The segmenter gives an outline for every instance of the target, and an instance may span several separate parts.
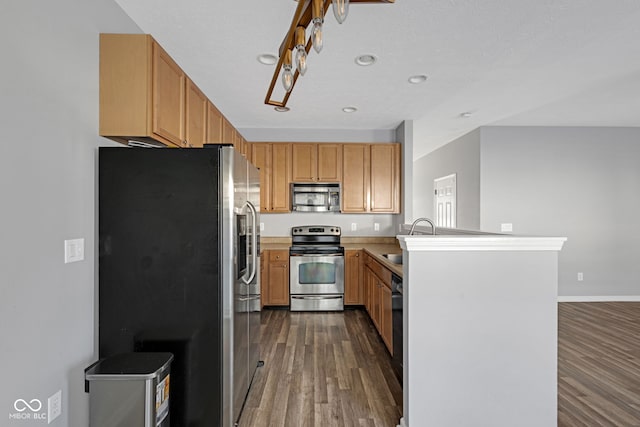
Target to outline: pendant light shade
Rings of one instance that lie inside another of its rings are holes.
[[[349,0],[332,0],[333,12],[335,17],[337,21],[341,24],[345,21],[348,14],[349,6]]]

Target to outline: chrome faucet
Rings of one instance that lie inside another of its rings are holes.
[[[430,219],[426,218],[422,217],[424,218],[419,218],[414,221],[409,232],[409,235],[413,235],[414,231],[415,228],[418,223],[424,221],[428,222],[431,225],[432,229],[432,235],[436,235],[436,229],[434,224]]]

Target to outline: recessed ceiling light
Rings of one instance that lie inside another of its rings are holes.
[[[272,65],[276,63],[278,59],[275,55],[271,54],[262,54],[258,55],[257,59],[261,64],[268,65]]]
[[[357,108],[352,106],[348,106],[350,107],[346,107],[342,108],[342,111],[346,113],[353,113],[357,111]]]
[[[357,65],[364,66],[368,66],[372,65],[377,61],[377,57],[375,55],[371,54],[364,54],[360,55],[355,58],[355,62]]]
[[[286,112],[290,111],[290,109],[289,107],[281,106],[277,106],[273,108],[275,109],[274,110],[278,112]]]
[[[464,112],[459,115],[463,118],[469,118],[473,115],[472,114],[471,112]]]
[[[427,76],[427,75],[422,74],[424,75],[415,75],[408,78],[408,82],[412,84],[418,84],[422,83],[426,81],[428,77]]]

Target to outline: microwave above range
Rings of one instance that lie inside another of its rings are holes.
[[[297,212],[340,212],[340,183],[291,183],[291,210]]]

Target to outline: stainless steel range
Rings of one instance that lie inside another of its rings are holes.
[[[312,226],[297,226],[292,228],[292,245],[290,249],[290,311],[342,311],[344,307],[344,249],[340,244],[341,229],[337,226],[314,225]]]

